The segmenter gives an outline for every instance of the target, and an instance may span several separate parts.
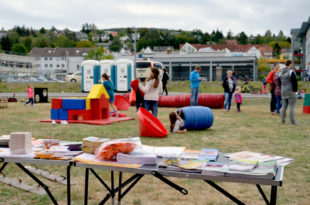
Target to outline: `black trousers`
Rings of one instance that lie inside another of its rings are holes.
[[[237,103],[237,110],[240,111],[240,109],[241,103]]]
[[[272,92],[271,90],[271,97],[270,106],[270,110],[271,112],[275,112],[276,110],[276,101],[277,103],[276,97],[273,90]]]
[[[168,91],[166,86],[167,84],[167,82],[163,82],[163,92],[166,92],[166,95],[168,95]]]

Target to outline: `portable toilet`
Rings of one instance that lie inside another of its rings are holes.
[[[98,74],[99,62],[94,60],[86,60],[82,62],[81,71],[82,69],[82,92],[89,92],[94,84],[98,84],[98,80],[101,78],[98,78]]]
[[[109,77],[110,75],[110,79],[114,86],[115,86],[115,79],[116,65],[114,60],[103,60],[99,61],[99,63],[100,68],[99,71],[99,78],[101,79],[102,74],[106,73]]]
[[[124,59],[120,59],[116,61],[115,83],[114,86],[116,91],[125,92],[129,91],[131,89],[130,84],[133,79],[134,81],[134,67],[133,62],[132,60]]]

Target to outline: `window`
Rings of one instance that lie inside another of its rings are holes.
[[[46,57],[43,59],[48,60],[48,58]]]
[[[77,70],[79,71],[80,70],[80,66],[78,64],[77,66]]]
[[[61,67],[59,66],[61,65],[57,64],[57,68]]]
[[[81,76],[83,74],[79,73],[76,73],[77,76]]]
[[[49,60],[52,60],[52,57],[50,57]]]
[[[61,60],[65,60],[64,56],[63,58],[62,56]]]
[[[62,64],[62,68],[66,67],[64,66],[66,65]]]
[[[51,65],[50,63],[50,67],[53,67],[52,63]]]
[[[45,67],[48,67],[48,64],[45,64]]]

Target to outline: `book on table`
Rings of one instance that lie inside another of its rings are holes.
[[[191,173],[201,173],[202,171],[202,167],[204,166],[205,162],[206,161],[198,160],[193,160],[177,158],[173,158],[167,159],[168,158],[164,159],[158,164],[158,168],[163,170],[170,171],[193,172]]]
[[[155,154],[137,153],[130,153],[126,154],[122,153],[118,153],[117,156],[117,162],[123,164],[143,164],[147,165],[156,164],[157,157]]]
[[[202,160],[215,161],[217,160],[219,153],[220,152],[216,149],[201,149],[201,151],[199,155],[198,159]]]

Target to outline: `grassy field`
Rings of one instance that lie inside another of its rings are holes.
[[[270,115],[269,110],[268,99],[252,99],[244,99],[241,113],[236,113],[234,104],[232,111],[214,110],[214,124],[210,129],[203,131],[191,131],[185,134],[169,134],[167,138],[158,139],[154,138],[142,138],[142,144],[160,146],[185,146],[189,149],[216,148],[223,152],[232,152],[248,150],[295,158],[293,163],[285,168],[283,186],[278,189],[278,204],[298,204],[302,205],[310,203],[310,160],[309,156],[310,144],[310,115],[302,114],[302,101],[298,101],[296,109],[296,117],[298,126],[293,126],[289,124],[281,125],[279,116]],[[55,125],[39,122],[40,120],[49,118],[50,104],[37,104],[33,107],[24,107],[22,103],[9,104],[9,108],[0,110],[0,134],[8,134],[14,131],[31,131],[36,138],[47,138],[51,136],[64,140],[81,140],[85,137],[90,136],[108,137],[113,139],[131,136],[138,136],[137,120],[103,126],[81,125]],[[189,194],[185,196],[164,184],[157,179],[146,175],[123,200],[123,204],[130,205],[172,205],[176,204],[181,205],[233,204],[231,201],[202,181],[172,178],[170,179],[188,190]],[[0,204],[50,204],[49,198],[45,196],[39,196],[21,191],[0,183]],[[264,204],[262,199],[256,187],[252,185],[219,182],[220,185],[242,200],[245,204]],[[72,180],[78,183],[72,187],[72,204],[83,205],[83,191],[85,171],[81,168],[72,168]],[[90,176],[89,204],[98,204],[107,192],[104,187],[95,180],[93,175]],[[60,204],[66,204],[66,186],[43,180],[49,185],[52,192]],[[32,181],[14,165],[10,164],[4,172],[8,177],[17,178],[22,178],[24,182],[34,185]],[[168,127],[168,113],[176,109],[168,108],[159,108],[159,119]],[[52,171],[58,174],[65,175],[66,171],[64,167],[59,166],[38,166]],[[109,172],[97,170],[100,175],[109,182]],[[136,117],[135,109],[132,107],[124,113]],[[270,187],[262,187],[269,194]],[[123,178],[127,178],[130,174],[125,174]]]
[[[81,92],[81,83],[64,82],[64,83],[51,82],[49,83],[33,83],[32,85],[35,87],[47,87],[49,90],[49,92]],[[27,83],[6,83],[0,82],[0,93],[9,92],[26,92]],[[190,92],[190,81],[173,81],[168,83],[167,87],[169,92]],[[200,88],[201,93],[223,93],[222,82],[218,82],[202,82]],[[249,82],[249,86],[256,88],[261,89],[262,83],[258,81],[254,82]],[[299,89],[309,89],[310,87],[308,82],[299,82]],[[238,80],[238,85],[243,86],[244,82]]]

